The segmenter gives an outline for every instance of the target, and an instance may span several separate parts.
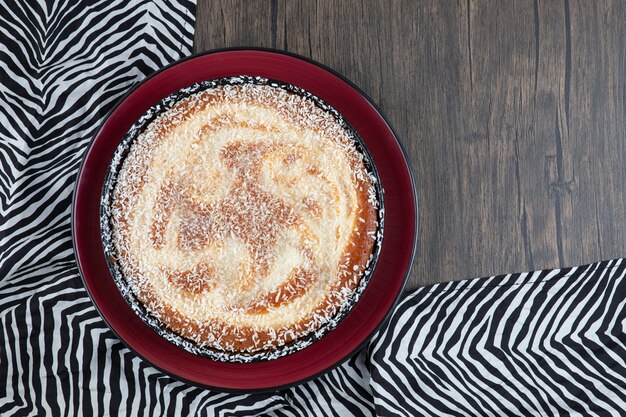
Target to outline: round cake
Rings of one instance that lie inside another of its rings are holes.
[[[161,109],[141,127],[124,152],[118,154],[117,169],[111,180],[106,216],[110,234],[109,262],[120,272],[131,294],[160,326],[197,346],[228,354],[250,354],[273,351],[319,332],[333,322],[354,299],[354,293],[371,266],[380,235],[380,199],[370,165],[352,130],[336,112],[312,96],[271,82],[261,83],[240,78],[228,83],[214,83],[161,105]]]

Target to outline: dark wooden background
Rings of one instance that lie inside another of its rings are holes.
[[[409,287],[478,276],[573,265],[626,256],[626,66],[626,1],[499,1],[455,1],[237,0],[198,0],[195,51],[234,46],[262,46],[286,50],[310,57],[339,71],[362,88],[382,108],[409,153],[416,180],[420,209],[419,245]]]

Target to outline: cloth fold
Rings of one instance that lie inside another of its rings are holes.
[[[374,338],[369,348],[371,363],[371,386],[378,415],[465,415],[587,415],[623,415],[626,411],[626,287],[624,259],[619,259],[579,267],[500,276],[454,282],[416,290],[405,298],[396,310],[387,328]]]
[[[0,23],[0,55],[0,416],[44,415],[301,416],[373,416],[578,415],[623,416],[626,409],[626,290],[624,260],[606,261],[582,267],[467,280],[421,288],[406,295],[387,324],[359,354],[319,378],[291,389],[269,394],[236,395],[213,392],[188,385],[159,372],[123,346],[98,315],[81,284],[72,251],[70,219],[71,194],[82,154],[109,109],[132,85],[160,67],[191,53],[195,8],[194,1],[83,1],[62,3],[14,1],[3,2]]]

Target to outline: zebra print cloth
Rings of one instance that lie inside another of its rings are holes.
[[[295,388],[270,394],[238,395],[213,392],[190,386],[164,375],[126,349],[100,319],[80,282],[71,245],[70,198],[82,153],[106,113],[129,87],[160,67],[191,52],[195,6],[192,1],[78,2],[23,2],[4,2],[0,11],[0,171],[0,416],[149,415],[194,416],[530,416],[575,415],[626,416],[626,299],[625,264],[621,259],[577,268],[510,275],[449,283],[420,289],[404,297],[387,327],[379,332],[367,348],[330,373]]]
[[[369,346],[371,385],[378,415],[388,416],[626,416],[626,262],[621,259],[576,268],[507,275],[441,284],[415,291],[398,306],[389,325]]]

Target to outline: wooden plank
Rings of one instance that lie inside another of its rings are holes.
[[[381,0],[270,1],[254,0],[198,0],[195,51],[232,46],[264,46],[286,50],[310,57],[339,71],[360,86],[384,111],[407,149],[416,177],[421,210],[418,252],[409,287],[451,280],[509,272],[574,265],[626,255],[626,193],[623,184],[626,172],[626,65],[626,3],[622,1],[527,1],[463,0],[458,2]]]

